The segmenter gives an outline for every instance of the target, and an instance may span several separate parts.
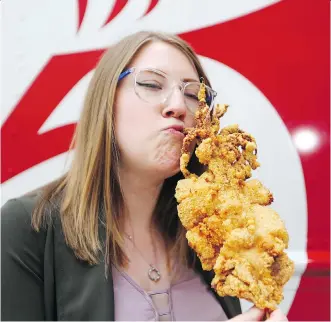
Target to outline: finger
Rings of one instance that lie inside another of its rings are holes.
[[[237,316],[236,317],[229,320],[230,321],[232,322],[237,321],[261,321],[264,315],[264,310],[258,309],[258,308],[254,306],[251,308],[246,312]]]
[[[287,317],[286,317],[280,309],[277,309],[271,313],[269,319],[266,321],[288,321]]]

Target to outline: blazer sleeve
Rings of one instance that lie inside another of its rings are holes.
[[[43,240],[42,233],[38,233],[33,230],[31,226],[31,215],[33,207],[31,201],[24,197],[9,201],[1,208],[1,320],[45,320],[44,304],[43,260]]]

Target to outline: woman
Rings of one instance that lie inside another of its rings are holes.
[[[264,312],[255,308],[241,315],[238,299],[217,297],[210,289],[211,276],[202,271],[186,241],[184,231],[178,219],[173,191],[180,176],[179,169],[180,150],[184,136],[183,128],[193,126],[200,78],[205,80],[210,103],[215,95],[197,57],[187,44],[175,36],[150,32],[139,32],[124,39],[109,49],[100,60],[88,89],[83,111],[74,136],[75,154],[71,167],[66,175],[37,192],[8,202],[2,210],[2,319],[11,320],[226,320],[237,315],[236,319],[257,320],[262,318]],[[287,319],[278,309],[270,319]],[[193,158],[190,166],[197,172],[202,171]]]

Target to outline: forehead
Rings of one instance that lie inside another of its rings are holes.
[[[179,79],[186,78],[191,78],[199,80],[198,74],[193,64],[187,56],[177,48],[171,45],[164,42],[159,41],[149,43],[140,49],[136,56],[133,60],[131,64],[132,67],[143,68],[154,68],[162,71],[169,75],[170,75]]]

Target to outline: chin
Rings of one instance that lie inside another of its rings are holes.
[[[154,173],[158,173],[165,179],[170,177],[174,175],[180,171],[180,163],[181,149],[181,145],[177,144],[172,144],[170,147],[169,144],[165,144],[150,158],[149,162],[149,168],[152,169]]]
[[[173,176],[179,172],[180,171],[179,160],[178,162],[174,163],[176,162],[170,163],[172,162],[160,164],[156,167],[155,171],[161,175],[162,175],[163,179],[166,179]]]
[[[172,158],[163,158],[160,160],[155,161],[150,165],[149,169],[153,169],[153,173],[154,173],[161,176],[163,178],[161,179],[166,179],[176,174],[180,171],[180,162],[179,157],[174,159]]]

